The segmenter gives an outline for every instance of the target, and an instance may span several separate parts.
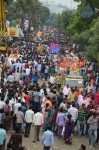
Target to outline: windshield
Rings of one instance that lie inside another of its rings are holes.
[[[66,84],[69,84],[70,87],[74,87],[77,86],[79,88],[83,88],[84,87],[83,82],[84,81],[77,79],[79,80],[70,79],[66,79]]]

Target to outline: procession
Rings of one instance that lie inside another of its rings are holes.
[[[44,25],[30,31],[30,32],[19,29],[11,27],[8,28],[8,34],[11,39],[9,40],[11,44],[7,47],[7,51],[3,52],[3,47],[0,52],[0,150],[45,150],[57,149],[62,150],[91,150],[98,149],[99,145],[99,65],[93,61],[89,61],[88,57],[85,52],[81,50],[77,51],[76,46],[72,39],[67,36],[57,27],[53,27],[49,25]],[[28,22],[25,22],[24,26],[26,27]]]

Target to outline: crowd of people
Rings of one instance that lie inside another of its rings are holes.
[[[42,44],[42,38],[36,39],[35,41],[35,34],[28,37],[29,35],[24,38],[23,40],[19,40],[13,44],[13,51],[9,56],[7,55],[1,54],[0,75],[1,75],[0,80],[1,85],[0,90],[0,150],[4,149],[7,136],[7,132],[12,128],[15,132],[11,136],[9,141],[7,145],[7,150],[25,150],[25,147],[22,146],[22,135],[23,133],[25,138],[30,137],[30,132],[32,125],[34,130],[33,143],[34,143],[40,140],[39,137],[41,127],[44,131],[42,138],[42,143],[44,146],[44,150],[49,150],[51,146],[54,147],[54,135],[58,137],[58,139],[63,138],[66,144],[72,145],[72,141],[73,135],[77,134],[80,137],[84,135],[89,139],[89,144],[96,146],[99,140],[99,73],[94,70],[94,64],[90,63],[86,64],[83,69],[80,67],[80,72],[83,78],[84,86],[82,92],[75,84],[75,87],[70,87],[70,85],[65,83],[64,74],[59,71],[57,59],[59,54],[62,61],[65,56],[65,50],[63,46],[58,54],[53,54],[49,53],[49,49],[48,44]],[[54,34],[48,33],[46,39],[49,41],[54,42],[58,42],[57,32],[51,32]],[[67,37],[65,44],[73,49],[72,43]],[[43,53],[37,51],[37,45],[43,45]],[[86,146],[82,144],[80,150],[85,150]],[[78,59],[83,59],[80,55]]]

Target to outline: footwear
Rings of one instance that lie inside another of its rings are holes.
[[[93,144],[93,147],[95,147],[95,144]]]
[[[35,143],[35,141],[32,142]]]
[[[37,141],[40,141],[40,139],[37,139]]]

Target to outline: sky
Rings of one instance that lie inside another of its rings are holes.
[[[65,5],[69,8],[71,9],[76,8],[77,8],[77,4],[78,3],[74,2],[74,0],[40,0],[42,1],[46,1],[50,2],[53,1],[58,4],[60,3],[61,4]]]

